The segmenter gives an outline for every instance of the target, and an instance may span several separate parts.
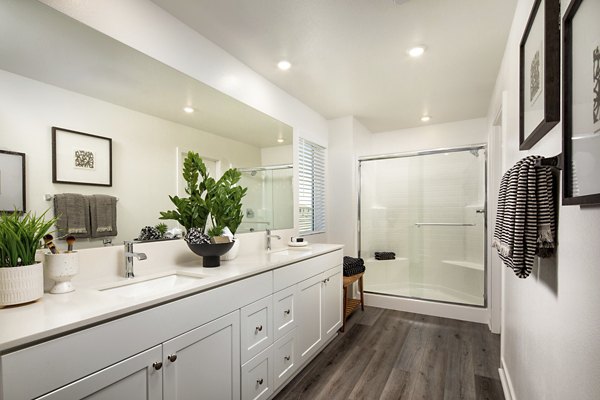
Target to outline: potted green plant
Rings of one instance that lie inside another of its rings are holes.
[[[43,265],[35,260],[36,251],[40,248],[42,238],[56,222],[55,217],[46,221],[45,216],[46,212],[37,217],[29,212],[23,215],[15,213],[0,213],[0,306],[12,305],[30,302],[43,297]]]
[[[241,177],[241,173],[235,168],[228,169],[218,181],[210,177],[206,167],[200,156],[194,152],[188,152],[183,167],[183,176],[186,183],[185,191],[188,197],[168,196],[177,209],[161,212],[160,220],[170,219],[178,221],[186,230],[185,239],[191,250],[203,257],[203,263],[204,267],[220,266],[219,257],[234,247],[236,241],[229,243],[215,243],[214,238],[221,236],[226,227],[234,234],[241,222],[243,217],[241,201],[248,189],[236,186]],[[210,220],[211,226],[207,233],[207,224]]]

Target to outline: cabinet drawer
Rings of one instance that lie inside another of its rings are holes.
[[[301,281],[322,273],[329,269],[342,264],[343,258],[343,253],[341,249],[305,260],[274,270],[273,275],[273,287],[275,292],[293,285]]]
[[[295,285],[278,292],[273,295],[274,321],[274,340],[278,340],[290,332],[296,327],[295,306],[297,285]]]
[[[260,400],[269,398],[273,392],[273,371],[272,346],[267,349],[242,366],[241,372],[242,378],[242,400]]]
[[[288,378],[294,374],[298,367],[298,363],[296,355],[296,331],[295,329],[284,337],[276,341],[273,346],[274,383],[274,390],[277,390]]]
[[[273,343],[273,323],[272,308],[273,296],[268,296],[241,309],[241,363],[243,364],[261,352]]]

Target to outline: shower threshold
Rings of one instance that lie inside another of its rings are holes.
[[[364,289],[366,293],[378,294],[416,299],[428,301],[433,301],[463,305],[484,307],[484,298],[461,292],[450,290],[452,289],[436,286],[411,285],[411,286],[386,283],[384,284],[377,284],[365,285]]]

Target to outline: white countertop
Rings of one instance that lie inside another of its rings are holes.
[[[43,298],[30,304],[0,308],[0,354],[8,352],[14,348],[36,342],[147,308],[255,275],[297,262],[340,249],[343,245],[323,244],[312,244],[306,248],[297,248],[252,256],[243,256],[231,261],[222,261],[219,268],[203,268],[200,256],[192,261],[174,261],[161,265],[160,270],[155,269],[150,273],[136,272],[136,278],[128,279],[110,273],[105,276],[82,282],[75,282],[76,291],[65,294],[44,294]],[[203,277],[179,288],[167,289],[144,296],[128,298],[104,291],[100,289],[152,279],[175,273]]]

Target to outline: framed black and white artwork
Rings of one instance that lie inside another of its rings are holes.
[[[563,148],[565,163],[565,169],[563,175],[563,205],[600,204],[600,26],[598,18],[600,14],[600,0],[575,0],[570,5],[565,15],[563,25],[563,79],[564,83],[563,94]]]
[[[25,157],[24,153],[0,150],[0,212],[18,212],[22,213],[26,211],[26,188]]]
[[[560,4],[558,0],[536,0],[531,11],[520,45],[520,150],[530,149],[549,131],[560,121],[560,29],[559,25],[560,11]]]
[[[109,138],[61,128],[52,127],[53,183],[59,183],[102,186],[112,186],[112,140]]]

